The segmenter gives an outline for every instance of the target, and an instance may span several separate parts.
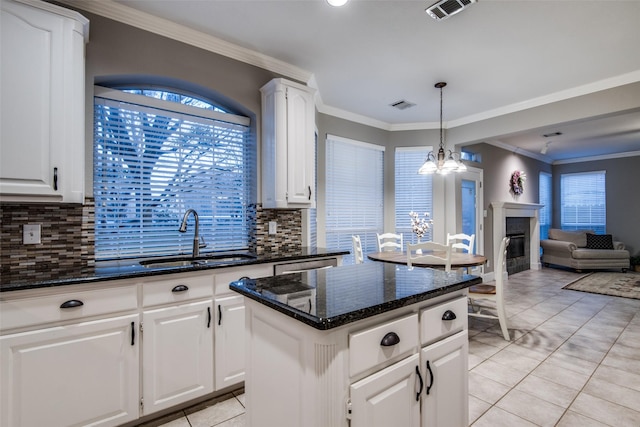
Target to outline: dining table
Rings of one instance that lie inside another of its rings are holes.
[[[451,269],[466,268],[484,265],[486,262],[486,257],[483,255],[472,254],[460,252],[451,252]],[[367,253],[368,259],[376,261],[406,265],[407,263],[407,251],[384,251],[382,252]],[[436,268],[445,268],[445,260],[431,259],[428,261],[422,260],[412,261],[413,266]],[[445,258],[445,252],[433,251],[433,255]]]

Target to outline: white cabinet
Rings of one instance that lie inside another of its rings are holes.
[[[422,396],[422,427],[466,427],[468,422],[468,335],[465,330],[422,349],[421,354],[421,366],[425,383],[425,390]]]
[[[136,331],[138,327],[138,313],[112,318],[72,324],[7,335],[0,337],[2,366],[0,425],[17,427],[24,426],[69,426],[73,425],[116,426],[138,418],[138,392],[139,346]]]
[[[142,363],[143,409],[144,415],[205,395],[213,391],[213,324],[211,299],[202,301],[144,311],[143,316],[143,359]]]
[[[247,315],[246,390],[248,426],[275,425],[282,427],[306,426],[311,427],[407,426],[436,427],[466,427],[468,418],[468,345],[466,303],[466,291],[462,290],[381,314],[326,331],[315,329],[249,298],[245,299]],[[274,384],[278,384],[281,399],[272,399]]]
[[[214,306],[215,310],[214,345],[215,361],[214,366],[215,390],[220,390],[224,388],[242,383],[245,379],[245,342],[246,338],[245,315],[245,298],[229,289],[229,284],[244,277],[257,278],[271,276],[273,272],[273,264],[266,263],[247,266],[226,268],[215,273],[215,293]]]
[[[262,98],[262,203],[264,208],[315,208],[315,120],[314,89],[282,79],[274,79],[261,88]]]
[[[350,389],[351,403],[350,411],[352,412],[350,427],[380,427],[397,426],[420,427],[420,386],[416,385],[422,381],[418,371],[419,356],[415,354],[387,368],[351,385]]]
[[[244,297],[240,295],[215,298],[216,312],[217,316],[215,330],[215,389],[218,390],[244,381],[245,371],[244,353],[245,349],[245,310]]]
[[[88,35],[88,20],[77,13],[48,3],[31,0],[2,0],[1,8],[0,86],[2,90],[0,106],[0,193],[4,201],[54,201],[82,203],[84,196],[84,119],[84,45]]]
[[[213,309],[212,305],[213,289],[213,275],[209,273],[184,275],[172,275],[167,279],[154,279],[142,284],[142,297],[144,309],[142,317],[142,384],[143,414],[146,415],[213,392]]]

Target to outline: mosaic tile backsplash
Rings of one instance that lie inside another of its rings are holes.
[[[0,203],[0,277],[9,275],[37,279],[43,272],[54,273],[70,269],[91,266],[95,263],[94,214],[95,210],[93,199],[86,199],[84,205],[68,204],[28,204]],[[266,210],[259,204],[249,206],[248,214],[251,221],[255,224],[249,237],[249,250],[259,255],[271,253],[290,254],[300,250],[302,237],[302,210]],[[24,224],[41,224],[41,243],[29,245],[22,244]],[[276,221],[278,225],[277,235],[268,235],[268,225],[269,221]]]

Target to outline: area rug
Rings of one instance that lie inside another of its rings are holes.
[[[563,287],[563,289],[567,289],[592,293],[623,297],[627,298],[640,299],[640,273],[595,272],[581,278]]]

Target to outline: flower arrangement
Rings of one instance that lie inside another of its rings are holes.
[[[430,217],[429,213],[427,212],[424,213],[424,218],[420,218],[418,213],[412,211],[408,214],[411,218],[412,231],[417,235],[418,239],[421,239],[428,231],[433,223],[433,221]]]
[[[514,195],[518,196],[524,193],[524,183],[526,180],[526,174],[522,171],[514,171],[511,176],[509,184],[510,190]]]

